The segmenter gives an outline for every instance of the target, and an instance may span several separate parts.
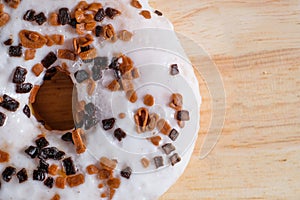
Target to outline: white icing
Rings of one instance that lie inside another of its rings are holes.
[[[146,20],[139,14],[140,10],[130,6],[130,0],[106,1],[100,1],[104,7],[110,6],[121,11],[123,15],[117,16],[114,20],[104,19],[103,24],[111,23],[116,30],[127,30],[133,32],[134,36],[130,42],[119,41],[112,43],[96,39],[93,45],[98,51],[98,56],[107,56],[111,59],[114,54],[123,53],[131,58],[141,73],[141,78],[134,80],[135,87],[141,96],[151,90],[151,94],[157,99],[156,107],[150,108],[164,116],[168,119],[173,127],[177,127],[181,134],[175,144],[176,150],[182,157],[182,161],[173,167],[168,165],[156,171],[152,159],[150,167],[146,170],[141,166],[139,152],[151,159],[147,156],[163,155],[167,165],[167,156],[143,138],[152,134],[148,133],[140,135],[134,133],[134,126],[132,116],[135,109],[142,106],[141,98],[134,107],[124,99],[124,93],[120,92],[112,93],[104,88],[112,77],[111,71],[105,71],[105,78],[98,83],[95,95],[91,99],[86,96],[86,85],[79,86],[79,99],[93,102],[100,107],[102,119],[114,116],[116,119],[119,112],[126,112],[127,118],[123,120],[118,120],[116,125],[123,128],[129,134],[121,143],[117,142],[109,132],[105,132],[100,125],[89,131],[86,137],[87,153],[77,155],[72,144],[68,144],[60,139],[60,135],[41,129],[33,116],[29,120],[22,112],[24,105],[28,103],[29,94],[15,94],[15,86],[12,82],[12,76],[16,66],[21,66],[29,70],[25,80],[35,85],[42,84],[43,73],[37,78],[31,71],[31,67],[42,59],[50,50],[55,51],[59,48],[71,48],[71,39],[78,36],[69,25],[56,27],[45,24],[41,26],[21,20],[26,10],[34,8],[38,12],[44,12],[47,17],[50,12],[56,11],[62,7],[71,8],[75,6],[74,0],[51,0],[42,2],[37,0],[23,0],[18,9],[12,9],[6,6],[5,11],[11,14],[11,20],[5,27],[0,28],[0,51],[2,55],[0,61],[0,95],[7,94],[20,102],[20,108],[15,112],[10,112],[0,107],[0,112],[5,113],[7,117],[5,126],[0,127],[0,149],[4,150],[10,154],[10,160],[9,164],[0,164],[0,173],[10,164],[19,170],[23,168],[27,169],[29,180],[19,185],[17,178],[13,177],[9,183],[2,181],[2,187],[0,191],[0,200],[21,199],[49,199],[57,192],[63,199],[99,199],[101,193],[105,190],[97,188],[100,182],[96,176],[86,175],[84,184],[74,188],[67,187],[63,190],[55,188],[49,189],[41,182],[32,180],[32,171],[37,167],[37,160],[32,160],[24,153],[24,149],[30,145],[34,145],[34,140],[42,131],[46,133],[51,146],[55,146],[73,158],[77,168],[80,172],[84,172],[87,165],[96,163],[101,156],[105,156],[118,159],[119,164],[115,174],[119,176],[119,169],[129,164],[135,171],[129,180],[121,178],[121,186],[117,189],[114,199],[149,200],[157,199],[176,181],[183,172],[190,158],[199,127],[199,109],[201,101],[199,92],[198,83],[191,66],[173,30],[171,23],[164,17],[160,17],[151,12],[152,20]],[[18,44],[18,32],[23,29],[37,31],[43,34],[49,34],[60,33],[65,35],[66,42],[64,47],[59,46],[45,47],[37,50],[35,59],[25,62],[23,57],[19,58],[12,58],[8,56],[8,47],[1,43],[12,36],[14,40],[14,45]],[[178,128],[175,121],[170,120],[174,114],[172,109],[166,108],[167,100],[172,92],[178,92],[184,95],[184,108],[190,111],[191,119],[182,130]],[[180,72],[179,77],[172,77],[168,75],[169,65],[177,62]],[[58,65],[62,62],[67,62],[72,73],[78,70],[79,65],[66,60],[58,61],[53,65]],[[141,1],[143,9],[153,11],[146,1]],[[163,137],[163,143],[171,141],[167,137]],[[81,68],[91,68],[88,63]],[[148,84],[150,82],[160,83],[160,85]],[[149,71],[149,66],[153,67],[154,72]],[[50,160],[49,163],[61,164]],[[138,88],[142,85],[146,85],[142,88]]]

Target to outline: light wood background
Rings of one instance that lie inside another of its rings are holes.
[[[200,159],[201,147],[211,122],[211,98],[203,78],[199,78],[203,101],[201,109],[201,129],[195,150],[190,163],[184,174],[176,184],[163,196],[160,200],[222,199],[300,199],[300,55],[300,0],[175,0],[171,1],[161,0],[149,0],[153,6],[164,13],[174,24],[176,31],[190,38],[203,47],[214,60],[223,80],[226,94],[226,110],[225,121],[221,137],[217,145],[207,157]],[[193,63],[197,66],[202,63]]]

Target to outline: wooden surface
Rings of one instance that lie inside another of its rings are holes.
[[[163,196],[160,200],[231,199],[300,199],[300,66],[300,2],[296,0],[285,1],[275,0],[175,0],[171,2],[163,0],[150,0],[153,6],[164,13],[174,24],[176,31],[195,41],[198,45],[202,46],[213,59],[223,80],[226,94],[226,110],[225,121],[221,136],[216,146],[206,158],[200,159],[203,143],[210,126],[212,113],[219,110],[211,110],[212,101],[221,99],[213,99],[209,94],[210,87],[206,83],[211,77],[199,77],[203,101],[201,109],[201,128],[195,150],[190,163],[184,174],[176,184]],[[201,63],[194,63],[194,65],[201,65]]]

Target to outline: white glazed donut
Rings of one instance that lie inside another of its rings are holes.
[[[0,65],[0,117],[0,200],[45,199],[72,199],[76,200],[89,199],[110,199],[151,200],[158,199],[182,174],[191,156],[199,128],[199,115],[201,100],[197,81],[193,69],[178,40],[169,21],[159,12],[150,7],[147,1],[118,0],[114,1],[105,0],[101,1],[89,0],[85,2],[70,0],[49,0],[45,1],[31,0],[0,0],[0,50],[1,54]],[[36,87],[43,84],[43,79],[54,66],[68,66],[57,68],[69,74],[77,92],[74,98],[83,104],[73,101],[73,111],[76,129],[63,131],[48,130],[38,122],[34,115],[29,115]],[[62,141],[61,136],[69,131],[71,132]],[[171,102],[172,94],[181,94],[172,97],[180,98]],[[34,57],[26,55],[35,52]],[[144,96],[149,95],[146,103]]]

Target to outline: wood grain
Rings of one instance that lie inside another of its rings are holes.
[[[196,0],[174,1],[152,0],[151,4],[171,20],[174,25],[176,31],[195,41],[198,45],[202,46],[213,59],[223,79],[226,96],[226,109],[225,122],[221,137],[216,147],[206,158],[200,159],[201,148],[210,125],[212,112],[211,107],[212,98],[209,93],[210,89],[203,77],[199,77],[201,91],[203,99],[201,110],[201,128],[195,150],[190,163],[184,174],[180,179],[160,200],[205,199],[300,199],[300,175],[299,171],[300,161],[300,66],[300,4],[298,0],[281,1],[277,0]],[[201,66],[201,62],[192,64]]]

